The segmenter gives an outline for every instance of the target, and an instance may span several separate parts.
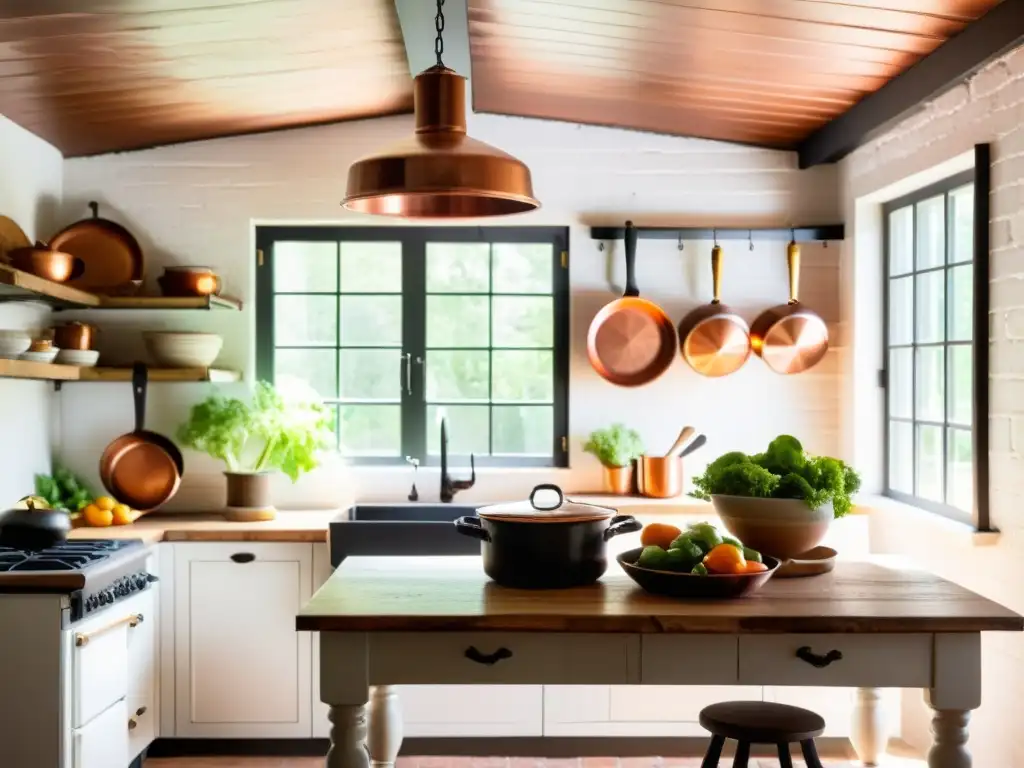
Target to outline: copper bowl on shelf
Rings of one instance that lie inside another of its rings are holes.
[[[220,294],[221,288],[221,280],[213,270],[206,267],[182,266],[184,267],[166,267],[163,275],[156,279],[163,295],[169,297],[201,297]]]
[[[84,270],[84,265],[81,260],[70,254],[50,248],[38,241],[35,246],[16,248],[7,252],[7,257],[11,266],[17,269],[56,283],[62,283],[80,276]]]
[[[53,332],[55,346],[62,350],[91,350],[95,341],[96,327],[77,321],[72,321],[54,327]]]

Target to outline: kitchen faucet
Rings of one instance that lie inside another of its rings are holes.
[[[475,466],[474,455],[470,453],[471,473],[471,479],[463,481],[454,480],[448,475],[447,464],[447,455],[448,443],[446,423],[446,419],[442,417],[440,428],[440,460],[441,464],[440,499],[442,503],[451,503],[456,492],[471,488],[475,483]]]

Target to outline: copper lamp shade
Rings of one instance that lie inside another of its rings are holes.
[[[346,195],[343,204],[346,209],[364,213],[411,218],[465,218],[507,215],[532,211],[540,206],[534,197],[530,172],[524,163],[501,150],[466,136],[466,79],[445,66],[434,66],[420,73],[414,81],[415,134],[382,152],[359,160],[349,168]]]

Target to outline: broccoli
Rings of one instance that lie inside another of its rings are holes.
[[[716,486],[716,494],[746,496],[767,498],[772,496],[779,483],[779,477],[762,467],[749,463],[741,463],[726,467],[718,476]]]
[[[764,454],[759,455],[756,463],[774,474],[781,476],[798,471],[806,464],[807,460],[801,443],[794,437],[787,435],[780,435],[771,442]]]
[[[733,465],[750,463],[750,457],[740,451],[732,451],[721,456],[708,465],[703,475],[694,478],[693,482],[696,490],[689,495],[700,499],[709,500],[712,493],[724,493],[715,489],[722,472]]]

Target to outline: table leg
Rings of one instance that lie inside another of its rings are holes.
[[[980,633],[957,635],[935,635],[934,678],[933,687],[925,691],[925,699],[933,711],[932,731],[933,743],[927,758],[929,768],[971,768],[973,761],[967,746],[970,711],[981,705]]]
[[[880,688],[859,688],[856,692],[856,699],[852,719],[851,743],[859,759],[864,766],[877,766],[887,750],[888,730],[884,711],[880,704],[881,699]]]
[[[400,703],[396,687],[391,685],[380,685],[373,688],[370,695],[370,710],[369,731],[367,744],[371,763],[376,768],[393,768],[400,750],[403,738],[403,727]]]
[[[968,724],[971,712],[964,710],[934,710],[932,724],[933,744],[928,755],[928,768],[971,768],[973,762],[969,751],[966,746],[968,739]]]
[[[370,760],[366,748],[367,731],[364,705],[349,706],[331,705],[328,712],[329,719],[332,724],[330,734],[330,745],[325,764],[326,768],[369,768]]]

